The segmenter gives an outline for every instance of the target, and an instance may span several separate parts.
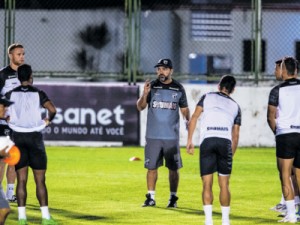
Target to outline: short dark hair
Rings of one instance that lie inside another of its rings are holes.
[[[27,64],[22,64],[24,65],[20,65],[17,70],[18,78],[21,81],[19,82],[27,81],[29,80],[32,74],[32,70],[31,66]]]
[[[285,65],[287,72],[288,75],[294,75],[296,71],[296,74],[299,66],[298,64],[299,64],[297,60],[295,58],[291,57],[285,57],[283,60],[283,62]]]
[[[232,93],[234,89],[236,84],[236,80],[233,76],[229,75],[223,75],[219,83],[220,89],[221,91],[224,87],[228,92],[230,94]]]
[[[287,56],[282,59],[277,60],[275,63],[276,65],[281,66],[282,63],[284,63],[287,71],[288,75],[294,75],[294,74],[297,68],[298,71],[299,69],[299,61],[293,57],[291,56]]]
[[[22,44],[18,43],[15,43],[11,44],[8,48],[8,54],[11,54],[14,49],[19,48],[24,48]]]

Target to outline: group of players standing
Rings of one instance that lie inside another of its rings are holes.
[[[179,138],[179,110],[185,121],[188,132],[188,137],[186,149],[188,154],[194,154],[193,134],[200,118],[200,172],[203,185],[202,196],[203,208],[205,215],[205,225],[213,225],[213,195],[212,190],[214,173],[218,171],[218,181],[220,189],[219,196],[222,214],[222,225],[230,225],[230,200],[229,181],[232,168],[232,161],[238,145],[241,122],[241,108],[230,96],[234,91],[236,84],[235,77],[225,74],[218,83],[218,91],[204,94],[196,105],[194,113],[190,115],[185,89],[179,82],[172,78],[173,68],[171,59],[160,59],[155,66],[157,75],[157,79],[145,82],[142,94],[137,102],[137,109],[141,111],[148,107],[144,166],[147,170],[147,187],[148,191],[143,207],[156,206],[155,191],[158,175],[158,168],[163,165],[164,159],[169,172],[170,196],[167,207],[177,207],[178,198],[177,193],[179,181],[179,169],[183,166],[180,153]],[[26,211],[25,212],[27,194],[26,187],[29,166],[33,169],[37,190],[37,197],[41,206],[42,224],[58,224],[50,215],[48,207],[48,198],[45,177],[47,159],[41,131],[45,126],[49,125],[56,113],[56,108],[44,92],[32,86],[32,71],[30,65],[24,64],[24,47],[20,44],[13,44],[7,49],[11,64],[0,71],[0,105],[6,108],[10,106],[9,127],[3,120],[0,126],[0,136],[10,135],[21,152],[21,159],[15,168],[8,168],[8,177],[7,192],[0,195],[0,224],[4,224],[6,218],[10,210],[7,200],[18,202],[18,218],[19,224],[27,224]],[[300,187],[300,82],[297,78],[298,68],[298,61],[292,57],[285,57],[275,63],[275,75],[277,80],[284,81],[272,89],[269,96],[267,117],[268,123],[276,138],[276,151],[277,163],[286,209],[286,215],[280,222],[296,223],[298,219],[296,215],[295,204],[295,189],[291,184],[292,170]],[[39,109],[34,107],[31,101],[39,100],[39,105],[47,109],[48,113],[48,118],[41,118]],[[33,106],[29,111],[22,111],[26,118],[18,118],[16,111],[24,110],[24,104]],[[17,175],[17,198],[14,197],[15,170]],[[2,161],[0,169],[1,182],[4,175],[4,165]],[[3,119],[6,115],[0,115]],[[36,148],[35,152],[31,151]]]
[[[163,160],[169,171],[170,195],[167,207],[177,207],[178,198],[177,193],[179,178],[179,170],[182,166],[179,142],[179,111],[187,124],[188,136],[186,148],[188,154],[194,154],[193,133],[200,118],[200,173],[203,185],[202,194],[203,209],[205,214],[205,225],[213,225],[213,195],[212,190],[214,173],[218,171],[218,181],[220,189],[219,196],[222,214],[222,225],[230,225],[230,200],[229,181],[232,168],[232,161],[238,145],[241,122],[241,108],[230,96],[236,87],[236,81],[233,76],[225,75],[219,80],[218,91],[204,94],[197,103],[194,113],[190,116],[185,89],[179,82],[172,78],[173,68],[171,59],[160,59],[155,66],[157,79],[151,81],[147,80],[144,85],[143,92],[137,102],[137,109],[141,111],[148,108],[147,117],[146,138],[144,166],[147,170],[147,186],[148,192],[143,207],[152,207],[156,205],[155,196],[155,189],[158,176],[158,168],[163,165]],[[299,188],[300,185],[300,82],[297,78],[299,64],[297,60],[292,57],[286,57],[275,62],[275,73],[276,79],[283,82],[275,87],[270,91],[268,103],[267,120],[270,127],[276,138],[276,148],[277,166],[281,183],[283,198],[285,199],[286,213],[279,222],[296,223],[298,219],[295,208],[295,192],[291,184],[292,170],[295,175]]]
[[[10,64],[0,70],[0,128],[0,136],[7,136],[11,138],[20,151],[21,155],[20,161],[14,166],[8,166],[7,171],[7,189],[5,194],[1,185],[5,171],[5,163],[0,159],[0,225],[5,223],[6,218],[10,212],[9,202],[17,202],[18,208],[18,225],[28,225],[26,211],[28,168],[32,169],[36,186],[36,195],[39,202],[42,216],[42,225],[56,225],[57,223],[52,217],[49,212],[48,203],[48,195],[45,180],[45,175],[47,167],[47,157],[42,135],[41,131],[50,124],[56,113],[56,108],[48,97],[46,93],[33,86],[33,79],[31,66],[25,63],[25,50],[22,44],[18,43],[14,43],[8,47],[8,55],[10,60]],[[41,118],[41,108],[47,109],[47,118]],[[0,157],[7,157],[9,153],[1,149]],[[14,194],[14,187],[15,179],[17,179],[16,196]]]

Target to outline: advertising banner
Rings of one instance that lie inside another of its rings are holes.
[[[46,92],[49,97],[57,108],[57,113],[51,125],[44,130],[44,136],[45,140],[54,141],[82,141],[105,142],[122,142],[125,144],[139,145],[139,114],[136,108],[136,103],[138,96],[138,86],[112,86],[76,85],[38,84],[37,87]]]

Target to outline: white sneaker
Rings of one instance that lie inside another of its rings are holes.
[[[292,218],[288,217],[290,216],[285,216],[285,217],[277,222],[282,223],[296,223],[297,221],[297,217],[296,216]]]
[[[230,223],[228,222],[226,223],[222,223],[222,225],[230,225]]]
[[[280,213],[285,213],[287,209],[286,210],[286,205],[284,204],[278,203],[280,204],[278,204],[275,206],[269,209]]]

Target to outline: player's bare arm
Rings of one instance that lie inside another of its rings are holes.
[[[184,107],[186,108],[180,108],[181,113],[185,121],[186,128],[188,131],[188,127],[190,119],[190,112],[188,107]]]
[[[188,128],[188,137],[186,149],[188,154],[194,155],[194,149],[193,138],[193,134],[197,124],[198,119],[203,111],[203,108],[201,106],[197,106],[190,120]]]
[[[50,101],[48,101],[44,103],[43,107],[47,109],[48,113],[48,117],[44,119],[45,121],[47,126],[49,125],[54,118],[56,114],[56,108],[52,102]]]
[[[269,126],[274,134],[275,134],[276,130],[276,107],[271,105],[268,105],[267,116],[267,121]]]
[[[143,93],[140,97],[137,102],[137,109],[140,111],[144,110],[146,108],[147,104],[147,99],[148,95],[150,92],[151,88],[150,84],[150,80],[147,79],[145,82],[144,87]]]
[[[240,126],[236,124],[235,124],[232,129],[232,151],[233,155],[234,155],[237,149],[239,138]]]

